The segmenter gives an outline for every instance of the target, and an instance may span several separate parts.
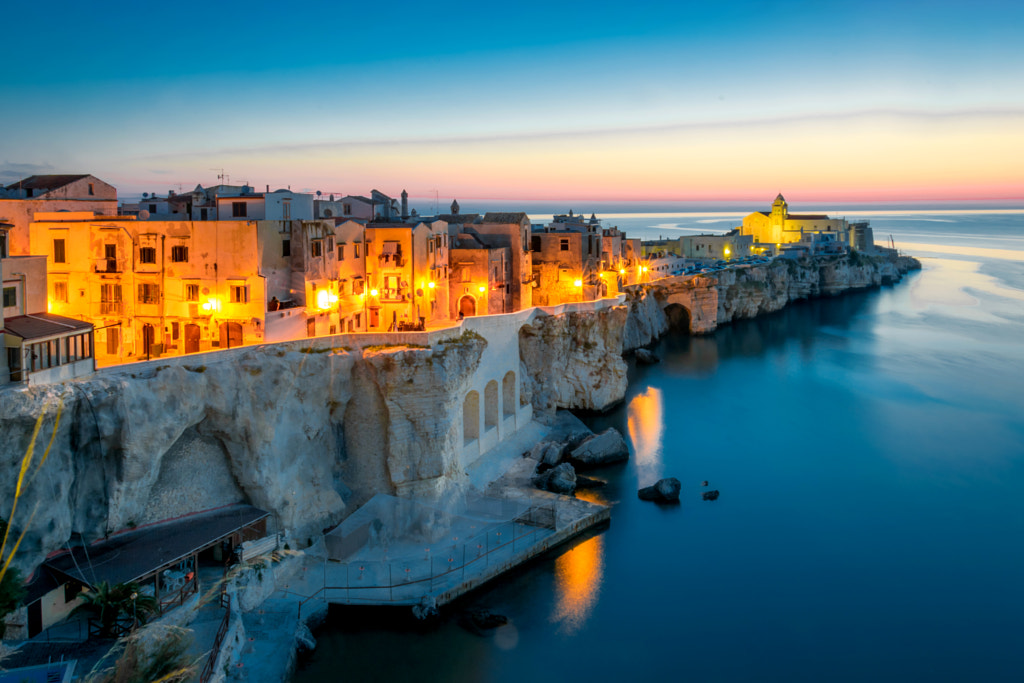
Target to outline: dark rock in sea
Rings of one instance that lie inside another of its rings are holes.
[[[703,488],[704,487],[707,487],[709,484],[710,483],[706,480],[705,479],[702,483]]]
[[[647,349],[641,348],[636,350],[635,355],[636,360],[639,364],[650,365],[659,363],[661,359],[655,354]]]
[[[471,632],[481,636],[491,635],[493,629],[508,623],[507,617],[498,614],[494,614],[486,609],[474,609],[463,613],[459,619],[459,623],[462,627]]]
[[[718,499],[719,495],[719,490],[710,490],[702,493],[702,499],[706,501],[713,501]]]
[[[576,486],[577,490],[584,489],[590,489],[603,487],[607,485],[606,481],[598,479],[577,475],[576,480]]]
[[[673,477],[659,480],[655,485],[643,488],[638,491],[638,497],[642,500],[660,502],[678,502],[681,488],[681,482],[677,479]]]
[[[569,461],[581,468],[602,466],[628,460],[629,456],[628,448],[621,434],[615,428],[609,428],[604,431],[583,440],[569,455]]]
[[[566,495],[570,495],[574,493],[577,487],[575,469],[568,463],[563,463],[559,465],[533,477],[532,482],[538,489]]]

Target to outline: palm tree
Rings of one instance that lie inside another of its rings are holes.
[[[74,609],[71,614],[83,612],[93,615],[100,623],[100,637],[114,637],[118,620],[124,615],[131,615],[134,621],[144,624],[150,615],[159,613],[159,604],[154,597],[140,593],[140,589],[137,583],[122,583],[111,585],[106,582],[101,582],[92,589],[83,592],[81,596],[83,602]]]

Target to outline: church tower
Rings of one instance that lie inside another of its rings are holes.
[[[460,212],[460,207],[457,201],[453,199],[450,209],[452,215],[458,215]]]
[[[403,219],[408,218],[409,214],[408,207],[408,195],[407,191],[403,189],[401,196],[401,216]]]
[[[782,241],[782,235],[788,215],[788,205],[783,195],[779,192],[773,203],[770,217],[771,241],[777,243]]]

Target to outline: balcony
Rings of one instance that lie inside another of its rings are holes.
[[[94,272],[99,273],[120,273],[121,271],[118,266],[117,259],[115,258],[102,258],[94,260]]]
[[[122,302],[100,302],[100,315],[107,316],[120,316],[123,312],[123,306]]]
[[[404,266],[406,262],[401,253],[395,254],[382,254],[378,257],[379,261],[380,267],[385,268],[400,268]]]

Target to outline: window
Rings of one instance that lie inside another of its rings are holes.
[[[55,301],[66,303],[68,302],[68,283],[63,281],[55,281],[54,284],[53,296]]]
[[[322,256],[323,246],[321,240],[313,240],[311,244],[311,253],[313,257],[318,257]]]
[[[360,246],[358,243],[353,245],[354,253],[354,258],[360,258]]]
[[[88,187],[88,195],[93,196],[94,196],[94,184],[89,182]]]
[[[172,340],[178,340],[180,335],[180,323],[175,321],[171,323],[171,334]]]
[[[237,218],[240,217],[247,217],[247,206],[246,202],[242,201],[243,202],[232,202],[232,216]]]
[[[200,220],[204,220],[202,221],[208,220],[208,209],[206,208],[201,208],[200,211]]]
[[[138,302],[144,304],[155,304],[159,302],[159,285],[155,284],[138,284]]]
[[[149,211],[152,215],[153,214],[157,213],[157,205],[155,204],[149,204]]]
[[[428,242],[428,254],[433,253],[434,249],[434,241],[432,240]]]
[[[364,290],[364,282],[361,278],[357,278],[352,281],[352,291],[353,295],[358,295],[363,294]]]
[[[143,264],[156,264],[156,251],[155,247],[139,247],[139,262]]]
[[[345,244],[338,244],[338,260],[341,261],[345,260]]]
[[[3,308],[9,308],[17,305],[17,291],[15,287],[3,287]]]
[[[327,251],[329,252],[333,251],[334,247],[334,238],[332,237],[328,237],[327,240]]]
[[[565,238],[561,239],[560,240],[560,251],[569,251],[569,239]]]
[[[245,303],[249,301],[248,290],[247,285],[230,285],[230,299],[231,303]]]
[[[0,231],[0,258],[8,258],[7,235],[5,231]]]
[[[291,220],[291,207],[290,200],[286,199],[282,202],[283,216],[283,220]]]
[[[171,250],[171,262],[188,262],[188,247],[184,245],[174,245]]]
[[[282,257],[290,257],[290,239],[282,239]]]
[[[541,237],[537,236],[531,236],[531,250],[534,252],[540,252],[542,249]]]
[[[199,284],[185,284],[184,289],[184,299],[188,302],[197,302],[199,299]]]
[[[66,263],[65,246],[65,240],[62,238],[53,240],[53,259],[54,263]]]
[[[347,216],[347,215],[351,215],[352,211],[352,205],[348,203],[343,203],[343,214]]]

